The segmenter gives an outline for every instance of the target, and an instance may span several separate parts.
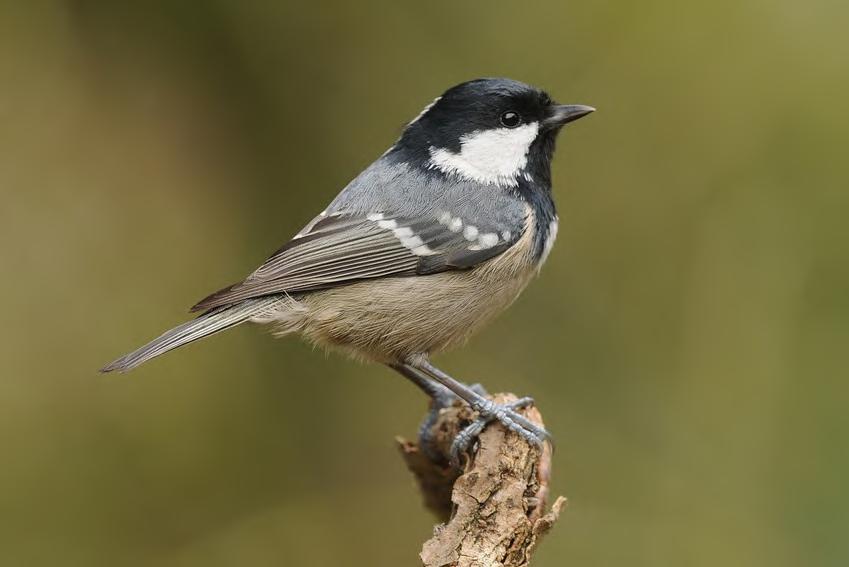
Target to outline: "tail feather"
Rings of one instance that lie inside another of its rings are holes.
[[[149,360],[176,348],[205,337],[240,324],[264,312],[273,304],[278,301],[278,297],[265,297],[256,299],[247,300],[234,305],[216,308],[170,330],[138,349],[121,357],[99,370],[105,373],[116,371],[125,373]]]

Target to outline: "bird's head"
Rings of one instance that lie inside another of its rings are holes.
[[[595,111],[592,107],[581,105],[561,105],[554,102],[546,92],[521,82],[502,78],[487,78],[469,81],[452,87],[426,107],[405,129],[394,149],[415,157],[418,163],[429,169],[486,184],[516,186],[521,177],[548,184],[555,139],[562,126]]]

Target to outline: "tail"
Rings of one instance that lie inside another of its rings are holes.
[[[99,371],[106,373],[115,371],[124,372],[131,370],[149,360],[176,348],[226,329],[233,327],[265,312],[275,303],[280,300],[277,296],[259,298],[246,300],[233,305],[216,308],[205,313],[193,320],[173,328],[134,352],[127,354],[104,367]]]

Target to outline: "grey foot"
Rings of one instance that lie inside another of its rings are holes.
[[[453,465],[459,467],[463,456],[467,455],[473,443],[489,423],[497,420],[510,430],[520,435],[531,445],[541,448],[545,442],[551,440],[551,435],[543,428],[537,425],[515,411],[533,405],[534,401],[531,397],[525,397],[506,404],[497,404],[487,399],[477,407],[473,406],[480,416],[461,431],[454,439],[451,449],[451,461]]]
[[[437,384],[433,385],[439,387],[438,390],[431,392],[431,405],[430,410],[420,425],[418,433],[419,445],[422,449],[424,453],[431,461],[438,462],[444,459],[437,447],[433,431],[433,427],[436,423],[442,409],[452,406],[459,398],[459,397],[449,390]],[[481,396],[488,396],[486,389],[480,384],[473,384],[468,387],[473,391]]]

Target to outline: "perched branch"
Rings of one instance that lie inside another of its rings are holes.
[[[398,439],[400,451],[408,467],[417,479],[426,507],[435,513],[444,523],[437,526],[431,539],[424,543],[420,556],[424,567],[527,567],[541,536],[552,527],[566,501],[563,497],[557,498],[549,512],[545,513],[551,464],[551,447],[540,450],[530,447],[522,438],[495,422],[489,425],[480,436],[477,450],[466,464],[464,472],[454,469],[447,463],[451,440],[474,416],[472,410],[459,403],[443,410],[432,428],[439,454],[437,463],[428,458],[415,443]],[[522,412],[530,420],[542,425],[542,418],[536,408],[528,408]],[[505,403],[517,399],[511,394],[500,394],[493,397],[496,402]]]

